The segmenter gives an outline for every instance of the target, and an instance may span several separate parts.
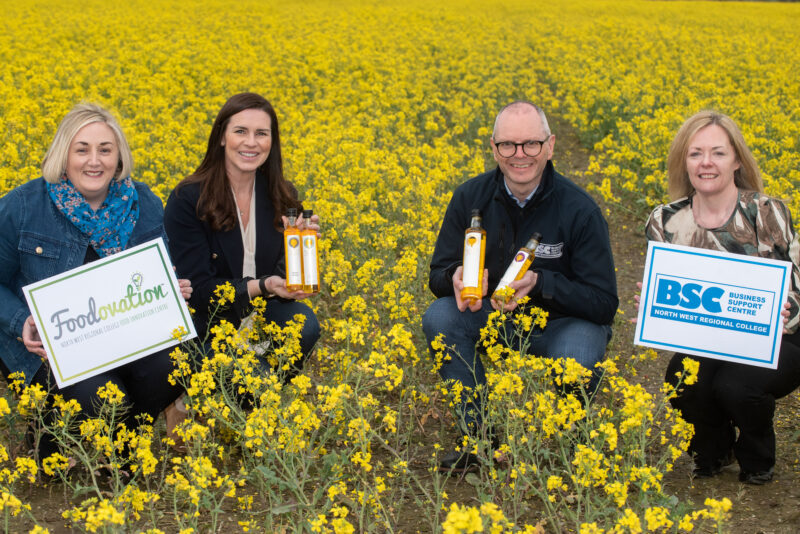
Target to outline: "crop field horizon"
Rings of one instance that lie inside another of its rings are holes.
[[[0,0],[0,196],[41,175],[40,164],[61,119],[79,101],[98,102],[117,115],[134,153],[134,179],[144,182],[163,200],[203,159],[213,118],[229,96],[246,90],[264,95],[277,110],[286,176],[321,220],[321,294],[309,300],[322,323],[322,337],[305,373],[288,385],[264,376],[245,381],[248,341],[232,331],[217,332],[216,353],[195,374],[183,369],[174,377],[187,387],[193,417],[184,430],[188,453],[179,456],[165,444],[162,421],[134,435],[112,428],[117,402],[109,393],[105,424],[81,425],[66,406],[59,406],[66,455],[37,467],[20,444],[28,420],[43,416],[42,393],[19,387],[0,396],[0,506],[6,531],[163,532],[581,532],[723,532],[732,502],[711,491],[701,502],[682,501],[666,490],[662,480],[685,450],[691,430],[668,406],[669,390],[645,390],[635,369],[656,356],[625,343],[628,353],[609,353],[603,392],[589,407],[555,394],[551,376],[581,382],[579,368],[503,349],[496,339],[486,344],[494,358],[487,391],[503,434],[504,453],[496,458],[485,440],[474,444],[490,466],[468,480],[469,492],[454,490],[432,467],[456,443],[450,390],[439,383],[419,322],[433,296],[427,288],[428,266],[443,213],[456,185],[494,165],[489,144],[494,115],[506,103],[523,98],[541,105],[555,124],[568,124],[590,156],[578,178],[613,216],[616,211],[641,224],[652,207],[667,200],[665,167],[669,143],[683,120],[701,109],[718,109],[738,122],[763,172],[767,192],[788,202],[796,223],[800,215],[800,54],[797,47],[800,5],[782,3],[567,0],[561,2],[457,1],[315,1],[305,2],[136,0],[124,3]],[[113,462],[135,466],[133,481],[96,481],[92,472]],[[258,402],[248,411],[231,405],[225,391],[231,383],[246,384]],[[523,320],[509,316],[521,338],[531,335]],[[555,165],[563,157],[556,129]],[[270,334],[291,341],[295,330]],[[66,458],[79,459],[68,474]],[[222,290],[214,307],[229,297]]]

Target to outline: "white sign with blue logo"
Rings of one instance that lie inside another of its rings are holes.
[[[640,306],[634,344],[773,369],[777,368],[783,325],[782,309],[790,288],[791,262],[782,261],[656,242],[649,242]]]

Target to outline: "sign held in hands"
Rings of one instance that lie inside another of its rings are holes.
[[[649,242],[639,313],[634,344],[773,369],[777,368],[783,328],[782,308],[789,292],[792,266],[789,262],[656,242]]]
[[[138,359],[197,336],[187,305],[182,297],[163,239],[159,238],[23,287],[24,293],[59,387],[67,386]],[[181,328],[184,336],[173,335]]]

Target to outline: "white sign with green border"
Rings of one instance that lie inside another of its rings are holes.
[[[136,360],[197,336],[187,305],[181,295],[178,283],[163,240],[159,238],[23,287],[24,293],[59,387],[67,386]],[[178,339],[175,334],[181,327],[186,334]]]

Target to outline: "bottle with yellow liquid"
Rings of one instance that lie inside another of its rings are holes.
[[[462,276],[463,288],[461,292],[461,300],[467,300],[471,305],[482,298],[482,285],[485,255],[486,237],[486,231],[481,227],[482,219],[480,209],[472,209],[470,226],[465,232],[465,236],[462,268],[463,266]]]
[[[317,232],[307,227],[301,232],[302,250],[303,292],[312,294],[318,293],[320,288],[318,267]],[[313,214],[312,210],[308,209],[303,211],[303,217],[307,224]]]
[[[302,276],[303,268],[302,262],[301,239],[300,230],[296,227],[297,211],[294,207],[287,210],[288,226],[284,230],[285,259],[286,275],[286,289],[291,292],[300,291],[303,289],[303,280]]]
[[[526,245],[519,249],[500,281],[492,296],[492,299],[499,302],[508,303],[513,296],[514,291],[510,289],[500,291],[505,288],[513,281],[521,279],[527,271],[535,257],[535,252],[542,237],[540,233],[534,232]]]

